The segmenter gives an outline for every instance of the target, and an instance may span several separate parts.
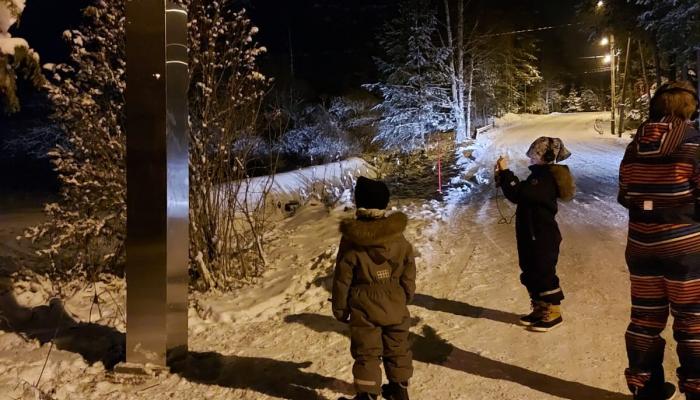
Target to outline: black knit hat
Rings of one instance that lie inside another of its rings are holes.
[[[374,209],[386,209],[389,203],[390,193],[388,187],[383,182],[360,176],[357,180],[355,188],[355,203],[357,208]]]

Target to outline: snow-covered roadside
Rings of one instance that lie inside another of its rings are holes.
[[[625,213],[615,202],[617,166],[626,142],[596,134],[592,127],[595,113],[545,116],[510,116],[468,148],[472,155],[463,159],[465,176],[475,176],[473,184],[446,193],[446,202],[404,201],[397,207],[411,217],[406,234],[420,252],[417,299],[411,309],[415,322],[412,336],[416,372],[410,389],[414,399],[563,399],[578,400],[627,399],[621,372],[625,363],[623,334],[629,312],[627,278],[623,258]],[[351,391],[351,362],[346,327],[329,316],[328,291],[338,238],[337,220],[353,215],[343,204],[332,210],[313,200],[281,224],[271,237],[270,258],[274,264],[257,285],[228,293],[191,295],[190,326],[190,364],[179,371],[154,377],[128,378],[112,375],[98,363],[89,367],[77,349],[53,350],[40,389],[56,389],[55,398],[147,399],[299,399],[334,398]],[[561,136],[575,155],[568,161],[577,177],[581,193],[575,202],[562,205],[560,221],[565,239],[560,264],[562,285],[568,296],[564,304],[565,326],[544,336],[528,332],[513,323],[528,307],[527,297],[519,283],[512,225],[500,225],[490,174],[498,154],[506,154],[521,177],[526,173],[525,149],[537,135]],[[35,382],[50,346],[22,340],[15,329],[0,333],[0,393],[23,398],[21,381]],[[89,289],[64,308],[86,321],[91,301]],[[29,302],[21,296],[38,299],[34,304],[47,304],[45,296],[27,294],[32,288],[15,287],[13,297]],[[106,300],[102,312],[111,317],[118,312]],[[669,372],[676,366],[669,348]]]
[[[320,200],[328,196],[338,200],[346,189],[351,188],[356,178],[361,175],[369,177],[375,177],[377,172],[370,164],[361,158],[354,157],[346,160],[277,174],[272,177],[268,176],[256,177],[237,183],[240,187],[237,192],[240,203],[247,201],[251,205],[259,202],[262,195],[267,192],[267,201],[274,204],[285,204],[289,202],[297,202],[301,204],[313,199]]]

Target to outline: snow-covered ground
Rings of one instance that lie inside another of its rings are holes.
[[[320,199],[326,196],[337,198],[341,197],[345,189],[352,187],[356,178],[361,175],[369,177],[376,177],[376,171],[371,165],[361,158],[354,157],[346,160],[277,174],[273,176],[255,177],[235,184],[242,186],[238,189],[238,200],[242,203],[246,201],[253,205],[260,201],[262,194],[267,194],[266,200],[275,203],[284,204],[291,201],[295,201],[302,204],[313,198]]]
[[[627,141],[596,133],[592,124],[602,114],[586,113],[542,116],[510,116],[498,122],[498,128],[483,135],[471,149],[476,162],[464,164],[464,177],[475,183],[470,187],[452,190],[443,203],[417,200],[396,205],[412,217],[406,234],[420,252],[416,300],[411,307],[415,374],[410,390],[413,399],[559,399],[582,400],[628,399],[622,372],[626,363],[623,338],[629,311],[629,287],[624,257],[626,218],[624,209],[615,203],[618,165]],[[175,372],[152,377],[116,376],[94,360],[112,361],[107,355],[122,344],[123,317],[116,305],[123,302],[123,282],[113,281],[98,284],[97,292],[102,300],[101,317],[90,309],[93,289],[79,291],[62,307],[57,301],[49,302],[48,283],[31,285],[0,281],[5,288],[14,287],[0,297],[0,325],[6,319],[5,332],[0,332],[0,398],[29,398],[42,369],[56,326],[69,322],[72,329],[62,331],[38,387],[60,399],[328,399],[352,393],[351,360],[346,326],[333,320],[327,299],[338,238],[337,220],[353,215],[343,204],[329,212],[323,204],[311,202],[280,224],[273,234],[269,259],[276,262],[257,285],[230,294],[191,294],[189,363]],[[506,215],[515,210],[498,196],[491,179],[491,169],[499,154],[507,155],[516,172],[525,176],[527,163],[524,153],[532,140],[542,135],[561,137],[574,155],[567,161],[577,178],[580,193],[575,201],[562,205],[559,218],[564,238],[559,268],[566,299],[563,305],[565,325],[547,334],[530,333],[515,323],[519,315],[530,310],[526,291],[519,285],[513,226],[500,223],[499,204]],[[667,371],[673,371],[677,365],[672,347],[667,352]],[[84,344],[98,337],[103,338],[92,346]],[[40,329],[33,321],[49,321]]]

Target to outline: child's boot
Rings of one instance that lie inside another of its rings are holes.
[[[700,393],[689,393],[685,392],[686,400],[700,400]]]
[[[387,400],[409,400],[408,389],[408,382],[403,382],[399,383],[395,382],[391,382],[388,384],[382,385],[382,396]]]
[[[560,305],[556,305],[548,303],[545,303],[545,309],[542,318],[538,321],[532,324],[529,329],[536,332],[547,332],[553,329],[558,326],[563,322]]]
[[[662,385],[656,387],[648,385],[647,387],[643,388],[637,393],[633,395],[633,400],[670,400],[676,397],[677,392],[676,388],[671,382],[666,382]],[[688,396],[686,400],[700,400],[700,397],[692,397]]]
[[[351,398],[342,397],[338,400],[377,400],[379,396],[374,394],[366,393],[358,393],[355,397]]]
[[[546,303],[539,301],[535,300],[531,300],[531,305],[532,311],[530,314],[522,316],[519,320],[520,324],[524,326],[531,326],[542,319],[543,316],[546,309]]]

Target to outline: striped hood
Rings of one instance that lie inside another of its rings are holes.
[[[652,158],[667,157],[677,150],[685,138],[688,126],[686,122],[679,118],[675,117],[667,117],[658,122],[647,122],[640,126],[637,133],[634,138],[634,143],[636,152],[636,156],[646,158],[648,157]]]
[[[634,139],[627,148],[620,169],[620,191],[617,200],[630,210],[630,222],[651,223],[696,223],[700,220],[696,214],[696,209],[700,210],[700,193],[698,189],[700,182],[700,163],[698,162],[700,153],[700,133],[680,118],[666,118],[659,122],[647,122],[640,127]]]

